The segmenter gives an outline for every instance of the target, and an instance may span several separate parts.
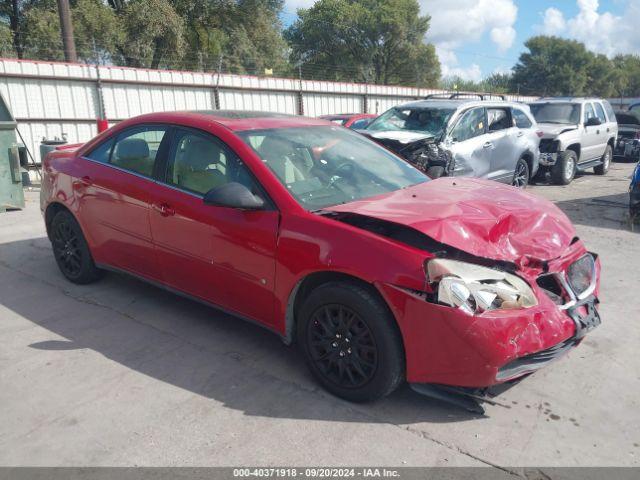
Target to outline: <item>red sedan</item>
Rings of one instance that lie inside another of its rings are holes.
[[[377,118],[378,114],[336,114],[334,115],[323,115],[318,118],[324,119],[351,129],[365,129],[373,119]]]
[[[106,269],[124,272],[251,320],[277,333],[288,344],[298,342],[314,376],[332,393],[353,401],[369,400],[391,393],[405,378],[417,390],[429,393],[437,386],[466,395],[525,376],[576,346],[587,332],[601,322],[597,313],[599,264],[596,256],[588,252],[567,218],[554,204],[508,186],[476,179],[448,178],[432,180],[393,154],[360,135],[322,120],[262,113],[213,111],[150,114],[124,121],[85,144],[62,147],[45,158],[41,206],[57,263],[65,278],[80,285],[97,280]]]

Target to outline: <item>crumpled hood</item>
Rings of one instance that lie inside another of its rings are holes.
[[[421,232],[435,240],[476,256],[523,264],[529,258],[545,261],[558,258],[571,243],[575,235],[575,230],[566,215],[551,202],[519,190],[513,187],[486,180],[454,178],[442,178],[379,196],[328,208],[327,211],[348,212],[405,225]]]
[[[537,129],[543,132],[543,138],[552,138],[565,132],[575,130],[579,127],[577,125],[563,124],[537,123]]]
[[[363,130],[362,133],[376,140],[392,140],[404,144],[409,144],[418,141],[428,139],[432,139],[434,135],[404,130],[375,131]]]

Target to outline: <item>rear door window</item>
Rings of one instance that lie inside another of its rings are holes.
[[[485,112],[484,108],[474,108],[464,113],[452,131],[451,136],[454,141],[464,141],[476,137],[485,133]]]
[[[157,155],[163,140],[166,136],[167,128],[162,126],[147,126],[143,127],[138,127],[127,130],[119,134],[115,143],[111,156],[110,163],[126,170],[148,177],[152,177],[155,163]]]
[[[492,132],[507,129],[512,126],[512,122],[510,116],[509,109],[505,108],[487,108],[488,131]]]
[[[600,102],[594,102],[597,119],[598,117],[602,123],[606,123],[607,119],[605,115],[605,112]]]
[[[531,128],[533,124],[529,117],[522,110],[517,108],[512,108],[513,116],[513,121],[516,127],[522,129]]]

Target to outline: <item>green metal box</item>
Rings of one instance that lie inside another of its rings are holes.
[[[11,113],[5,100],[0,93],[0,212],[4,211],[8,209],[24,208],[24,196],[20,166],[20,155],[19,148],[16,137],[16,132],[17,124]]]

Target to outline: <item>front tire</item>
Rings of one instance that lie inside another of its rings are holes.
[[[612,156],[612,149],[610,145],[607,146],[604,153],[602,159],[603,164],[594,167],[595,174],[600,175],[605,175],[609,170],[611,162]]]
[[[56,262],[63,275],[70,281],[77,284],[87,284],[98,280],[104,272],[96,267],[89,248],[80,226],[74,217],[70,212],[64,210],[57,213],[52,220],[50,228],[50,237]]]
[[[573,179],[575,175],[577,162],[577,156],[575,152],[570,149],[559,154],[556,162],[551,169],[551,178],[554,183],[560,185],[568,185]]]
[[[297,327],[298,341],[312,374],[332,394],[353,402],[371,401],[390,394],[404,380],[404,352],[400,335],[394,318],[385,303],[370,289],[351,282],[330,282],[315,289],[304,302],[298,316]]]

